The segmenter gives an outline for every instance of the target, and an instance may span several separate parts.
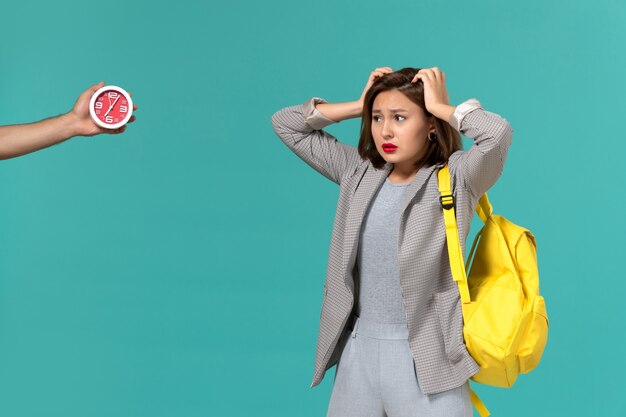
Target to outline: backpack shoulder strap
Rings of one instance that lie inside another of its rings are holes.
[[[491,203],[490,203],[486,193],[480,198],[478,203],[476,207],[476,211],[479,216],[484,223],[486,223],[488,217],[492,214],[493,210]]]
[[[446,228],[446,238],[448,251],[453,278],[457,282],[463,304],[471,304],[466,274],[462,254],[456,221],[454,209],[455,204],[454,197],[451,191],[450,176],[447,163],[438,171],[438,182],[441,202]],[[488,417],[490,414],[487,408],[475,392],[469,387],[471,401],[481,417]],[[486,204],[483,209],[491,215],[491,207],[487,199],[486,194],[483,197]]]
[[[461,298],[463,304],[467,304],[471,303],[466,274],[458,232],[456,221],[454,208],[455,204],[454,197],[451,191],[450,178],[447,162],[438,172],[438,183],[442,208],[446,227],[447,245],[453,279],[457,282]]]

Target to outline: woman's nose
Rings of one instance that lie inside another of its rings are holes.
[[[382,133],[383,137],[391,137],[392,135],[392,133],[391,128],[387,122],[383,122],[383,124]]]

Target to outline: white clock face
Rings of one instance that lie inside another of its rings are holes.
[[[90,114],[95,123],[101,127],[109,129],[116,129],[126,124],[129,120],[132,114],[133,106],[132,100],[129,94],[122,88],[115,86],[104,86],[94,93],[90,101],[89,108]]]

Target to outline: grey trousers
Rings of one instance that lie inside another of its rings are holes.
[[[426,395],[422,393],[408,342],[408,328],[406,323],[382,323],[370,322],[357,317],[352,331],[344,344],[343,350],[337,365],[333,387],[326,417],[473,417],[473,408],[470,398],[468,381],[459,387],[436,394]]]

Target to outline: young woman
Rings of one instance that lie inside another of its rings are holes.
[[[450,105],[445,86],[445,74],[436,67],[427,69],[407,68],[396,71],[384,66],[372,72],[359,100],[335,104],[314,96],[303,104],[281,109],[272,116],[272,124],[280,139],[299,157],[317,171],[340,186],[339,198],[333,230],[322,307],[312,388],[319,384],[330,367],[337,365],[328,411],[328,417],[472,416],[468,379],[480,370],[464,345],[462,314],[458,287],[452,277],[446,243],[445,225],[438,187],[437,170],[448,163],[462,253],[474,210],[481,195],[491,187],[502,173],[513,131],[506,119],[485,110],[475,98],[454,106]],[[357,147],[342,143],[322,129],[328,125],[353,117],[362,117],[360,140]],[[475,141],[471,149],[463,151],[460,133]]]
[[[75,136],[92,136],[104,133],[113,134],[119,134],[126,130],[126,125],[114,130],[105,129],[100,127],[90,119],[88,106],[92,95],[99,89],[105,85],[103,81],[85,90],[78,98],[72,110],[65,114],[28,124],[23,124],[0,126],[0,159],[9,159],[27,154],[55,145]],[[135,116],[131,116],[128,123],[135,122]],[[138,109],[135,104],[133,110]]]

